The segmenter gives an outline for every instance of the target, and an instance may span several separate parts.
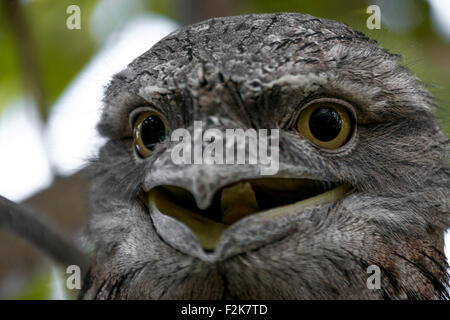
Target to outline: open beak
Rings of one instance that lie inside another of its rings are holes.
[[[231,225],[247,216],[254,215],[269,219],[294,212],[298,213],[309,207],[335,202],[343,197],[352,188],[345,184],[337,185],[333,183],[318,180],[304,179],[270,178],[258,179],[243,180],[224,187],[217,191],[211,204],[206,210],[199,209],[191,193],[185,189],[174,186],[159,186],[152,189],[144,195],[144,202],[150,210],[157,210],[161,213],[181,221],[194,233],[202,247],[206,250],[214,250],[223,232]]]

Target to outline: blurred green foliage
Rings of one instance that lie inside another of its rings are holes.
[[[95,51],[95,45],[86,26],[89,20],[90,14],[95,5],[95,1],[87,0],[77,1],[77,4],[82,8],[81,21],[82,26],[81,30],[68,30],[66,27],[66,20],[68,16],[65,9],[74,1],[66,0],[59,0],[57,1],[32,1],[26,8],[27,18],[29,19],[34,39],[37,39],[36,53],[39,58],[39,68],[42,72],[45,90],[50,103],[55,100],[71,80],[83,67]]]
[[[52,104],[78,72],[84,67],[96,50],[96,46],[90,34],[88,26],[90,15],[97,1],[85,0],[78,0],[77,4],[82,8],[81,21],[82,26],[81,30],[70,30],[66,28],[66,20],[68,16],[65,9],[74,2],[69,0],[47,1],[29,1],[23,7],[23,13],[27,23],[25,26],[34,42],[30,44],[31,53],[36,57],[37,66],[47,102],[47,108],[51,108]],[[13,99],[25,94],[22,76],[20,57],[18,51],[18,41],[17,36],[10,21],[10,17],[4,1],[0,6],[0,71],[0,112],[5,104]]]
[[[79,293],[79,290],[70,290],[65,287],[65,282],[63,270],[57,269],[44,269],[46,268],[37,270],[24,284],[18,294],[12,297],[13,300],[48,300],[57,298],[59,299],[63,298],[76,299]],[[55,297],[55,287],[59,287],[60,292],[58,297]]]
[[[39,273],[35,275],[29,279],[20,291],[18,295],[11,299],[18,300],[48,300],[53,298],[52,289],[52,281],[55,281],[54,276],[53,278],[52,272]]]
[[[0,92],[0,109],[13,97],[17,97],[21,92],[19,74],[17,66],[18,66],[18,61],[13,44],[13,38],[5,19],[1,18],[0,21]]]

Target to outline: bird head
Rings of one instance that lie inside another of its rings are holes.
[[[445,297],[446,263],[443,254],[443,232],[450,224],[447,202],[449,191],[449,172],[444,161],[448,151],[447,142],[433,115],[434,101],[418,79],[399,64],[399,57],[379,47],[375,41],[341,23],[300,14],[282,13],[215,18],[179,29],[160,41],[113,78],[106,90],[99,132],[108,139],[92,165],[94,180],[91,192],[92,214],[87,233],[97,250],[82,293],[84,298],[240,298],[434,298]],[[375,289],[367,285],[369,265],[380,269],[380,287]],[[264,163],[261,151],[267,151]]]

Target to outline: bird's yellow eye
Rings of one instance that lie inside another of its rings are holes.
[[[137,118],[134,123],[133,133],[134,143],[137,150],[140,155],[144,158],[149,156],[157,144],[165,139],[167,132],[168,128],[166,120],[162,116],[157,113],[153,111],[148,111],[140,114]]]
[[[352,124],[351,117],[347,108],[335,103],[325,102],[321,102],[312,104],[302,111],[297,121],[297,130],[309,140],[321,148],[332,149],[337,149],[347,142],[351,134]]]

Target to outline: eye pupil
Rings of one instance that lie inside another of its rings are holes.
[[[348,108],[338,103],[328,102],[312,102],[300,113],[296,126],[299,133],[318,147],[325,149],[337,149],[344,145],[349,139],[352,133],[353,125],[354,125],[350,114]]]
[[[144,146],[150,150],[153,150],[156,144],[164,140],[166,132],[165,126],[162,120],[158,116],[154,115],[150,115],[142,122],[141,127],[141,135]]]
[[[340,116],[338,112],[332,108],[327,106],[323,106],[318,108],[313,111],[309,120],[309,125],[312,135],[319,140],[324,142],[332,140],[338,136],[341,130],[342,125],[342,121]]]

